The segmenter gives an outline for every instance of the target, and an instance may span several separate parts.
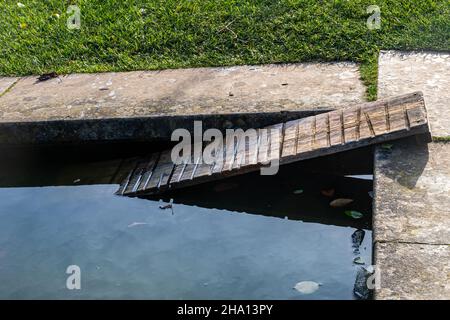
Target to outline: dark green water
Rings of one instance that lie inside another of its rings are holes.
[[[67,299],[75,298],[206,299],[354,299],[352,292],[358,266],[353,263],[354,257],[361,256],[369,265],[371,261],[370,200],[371,181],[367,181],[299,171],[299,167],[289,166],[274,177],[266,178],[253,174],[179,191],[169,196],[174,198],[173,210],[163,210],[158,207],[163,203],[154,200],[122,197],[113,195],[118,185],[78,185],[69,186],[15,187],[0,188],[0,299],[48,298]],[[334,209],[329,207],[330,198],[321,195],[319,190],[331,187],[336,189],[336,197],[345,196],[356,200],[350,208],[363,212],[365,216],[361,221],[345,216],[342,208]],[[81,270],[81,290],[66,289],[66,267],[77,264]],[[313,281],[321,283],[319,290],[309,295],[301,294],[292,288],[299,281]],[[352,244],[352,234],[359,229],[365,229],[365,237],[357,255]],[[47,175],[47,168],[34,172],[38,175]],[[304,190],[301,194],[293,194],[298,189]]]

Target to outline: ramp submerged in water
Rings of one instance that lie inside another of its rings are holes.
[[[358,105],[342,109],[266,127],[257,130],[257,139],[249,140],[243,135],[236,138],[226,139],[220,151],[224,154],[223,161],[204,163],[201,156],[191,157],[189,162],[177,164],[171,158],[172,150],[154,153],[136,161],[136,165],[121,184],[117,194],[129,196],[152,195],[176,188],[184,187],[253,171],[266,167],[272,161],[279,161],[280,165],[332,154],[405,137],[429,132],[426,107],[421,92],[410,94]]]

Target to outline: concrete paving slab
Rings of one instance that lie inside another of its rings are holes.
[[[446,137],[450,136],[450,118],[448,115],[450,111],[450,53],[382,51],[379,58],[378,95],[379,98],[406,93],[414,91],[422,91],[425,97],[432,134],[434,137]]]
[[[380,271],[380,288],[376,290],[374,298],[378,300],[390,300],[417,299],[422,300],[435,299],[450,300],[450,245],[409,244],[401,243],[376,243],[375,248],[375,258],[377,266]]]
[[[450,144],[446,143],[417,144],[413,141],[402,140],[394,143],[391,150],[378,149],[375,155],[374,180],[375,184],[374,211],[373,223],[374,231],[374,241],[392,241],[413,242],[437,244],[450,244]]]
[[[4,94],[18,79],[19,78],[13,77],[0,77],[0,96]]]
[[[9,93],[0,98],[0,122],[63,120],[118,118],[170,115],[186,115],[240,112],[267,112],[321,108],[330,108],[364,101],[365,88],[359,78],[358,65],[351,63],[333,63],[321,64],[308,63],[302,64],[247,66],[220,68],[208,68],[93,74],[74,74],[36,83],[36,77],[23,78]]]
[[[374,261],[381,274],[381,288],[375,290],[375,299],[450,299],[450,143],[441,143],[419,144],[411,140],[402,140],[394,143],[390,151],[378,146],[375,151],[374,166],[374,209],[373,213],[374,243]],[[448,116],[450,95],[450,55],[446,53],[426,53],[389,51],[380,53],[379,65],[378,94],[380,98],[413,90],[421,90],[424,94],[432,135],[436,137],[448,137],[450,133],[450,120]]]

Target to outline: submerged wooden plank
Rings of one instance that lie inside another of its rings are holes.
[[[252,131],[235,131],[235,134],[226,136],[222,145],[216,152],[223,154],[223,158],[215,161],[205,161],[200,154],[192,155],[189,163],[173,164],[178,161],[171,158],[171,149],[158,154],[149,156],[139,161],[121,185],[118,194],[129,195],[140,195],[155,194],[171,188],[177,188],[257,170],[273,161],[278,161],[282,164],[318,157],[412,135],[429,132],[425,105],[422,94],[417,92],[411,94],[354,106],[305,118],[278,124]]]

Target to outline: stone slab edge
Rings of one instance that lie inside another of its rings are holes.
[[[93,119],[61,120],[18,122],[0,122],[0,144],[7,145],[46,144],[93,142],[107,142],[128,141],[153,142],[170,141],[173,130],[180,128],[187,129],[192,135],[194,121],[201,121],[203,130],[211,128],[217,128],[223,132],[230,128],[240,128],[244,129],[266,126],[331,111],[331,109],[312,109],[308,110],[273,112],[217,114],[179,115],[116,118]]]
[[[416,242],[404,242],[400,240],[378,240],[374,234],[373,243],[373,255],[374,259],[373,263],[382,270],[381,277],[381,287],[374,290],[374,300],[411,299],[450,299],[449,273],[450,245],[448,244],[420,243]],[[379,66],[382,53],[410,54],[413,53],[441,53],[430,51],[404,51],[382,50],[379,56]],[[423,256],[417,253],[423,250],[427,251],[430,255],[426,258],[427,263],[422,262]],[[449,137],[433,137],[433,141],[447,141]],[[383,152],[382,147],[375,147],[374,158],[381,152]],[[374,189],[375,191],[377,181],[376,172],[374,172]],[[376,226],[376,212],[374,207],[373,218],[374,216],[374,229]],[[380,80],[380,68],[378,68],[378,84]],[[388,261],[390,265],[384,266],[385,261]],[[434,261],[435,265],[430,265],[429,261]],[[447,270],[442,270],[442,266],[447,266]],[[410,253],[405,255],[405,251]],[[390,256],[387,259],[386,254]],[[380,98],[380,90],[378,93]],[[376,166],[376,158],[374,162]],[[383,276],[385,280],[383,283]]]

